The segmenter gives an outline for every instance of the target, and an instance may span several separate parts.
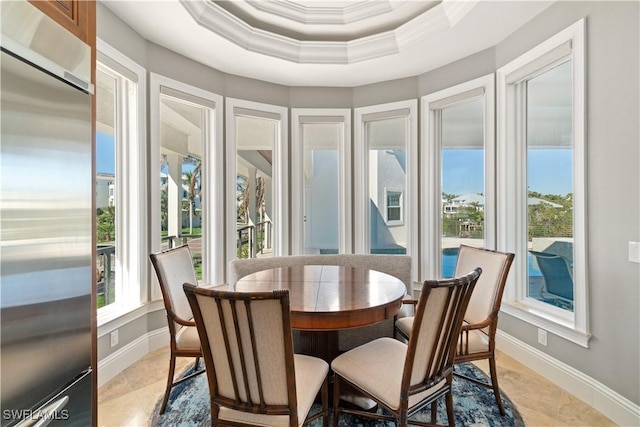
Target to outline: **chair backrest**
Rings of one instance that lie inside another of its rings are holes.
[[[212,402],[221,406],[247,412],[270,415],[289,415],[297,419],[297,407],[289,297],[288,290],[245,293],[216,290],[185,284],[184,291],[191,306],[201,342],[209,384]]]
[[[497,319],[508,274],[515,255],[511,253],[505,253],[492,250],[461,245],[459,249],[455,272],[456,277],[478,267],[482,268],[482,274],[478,281],[465,314],[464,320],[472,325],[490,321],[490,319]]]
[[[178,247],[151,254],[150,258],[159,282],[167,315],[171,318],[176,317],[183,321],[187,321],[191,320],[193,316],[189,304],[184,295],[183,284],[188,283],[197,284],[193,263],[190,251],[188,245],[183,245]]]
[[[294,265],[343,265],[373,269],[396,277],[404,283],[408,294],[412,296],[411,267],[411,257],[407,255],[352,254],[328,254],[324,255],[300,255],[247,259],[237,259],[230,262],[228,283],[233,286],[238,280],[247,275],[262,270],[280,267],[288,267]]]
[[[474,288],[482,272],[482,268],[477,268],[462,276],[449,279],[435,280],[428,280],[424,282],[416,309],[411,335],[409,340],[402,381],[402,390],[407,390],[412,394],[425,390],[439,382],[452,372],[457,344],[463,321],[463,315],[466,310]]]
[[[535,256],[539,268],[544,278],[546,289],[547,292],[573,301],[573,281],[570,268],[567,260],[562,256],[554,254],[542,252],[530,251]]]

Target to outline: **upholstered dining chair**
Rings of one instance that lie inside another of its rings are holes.
[[[490,372],[491,384],[487,384],[468,377],[463,378],[473,382],[493,389],[494,395],[501,414],[505,414],[498,383],[495,359],[495,339],[501,302],[508,274],[514,258],[514,254],[462,245],[459,249],[454,275],[457,275],[476,267],[481,267],[483,271],[482,275],[479,279],[464,317],[464,321],[457,351],[456,363],[460,363],[478,360],[488,359]],[[411,335],[413,319],[411,317],[396,320],[396,329],[405,339]]]
[[[300,426],[322,416],[324,426],[328,426],[328,389],[327,380],[329,365],[324,360],[310,356],[294,354],[291,324],[289,294],[287,290],[245,293],[208,289],[185,283],[184,290],[192,309],[202,345],[209,387],[212,425],[257,426]],[[322,410],[309,415],[314,400],[321,390]]]
[[[170,361],[166,388],[159,414],[163,414],[166,408],[171,391],[174,386],[194,376],[204,372],[204,368],[199,370],[199,359],[202,355],[199,337],[190,307],[182,287],[184,283],[197,283],[190,251],[186,244],[178,247],[151,254],[150,259],[155,271],[161,289],[167,318],[170,337]],[[191,357],[195,358],[194,372],[174,382],[175,365],[177,357]]]
[[[338,427],[339,413],[350,413],[365,417],[382,419],[393,421],[401,427],[407,426],[409,418],[427,405],[431,404],[431,424],[413,420],[410,424],[433,425],[437,422],[437,399],[445,396],[448,422],[451,427],[455,425],[453,408],[452,385],[454,357],[465,311],[482,270],[477,268],[466,275],[451,279],[424,281],[415,313],[412,333],[407,344],[389,337],[380,338],[351,350],[334,359],[331,366],[335,374],[333,397],[334,414],[333,425]],[[390,416],[340,406],[340,388],[344,382],[369,397],[389,412]]]

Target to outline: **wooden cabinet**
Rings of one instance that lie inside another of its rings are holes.
[[[91,50],[92,67],[91,74],[91,81],[95,86],[96,40],[96,0],[28,0],[28,2],[39,9],[77,37],[90,46]]]
[[[95,1],[79,0],[29,0],[31,4],[38,8],[76,36],[91,46],[95,46],[95,14],[96,6]]]

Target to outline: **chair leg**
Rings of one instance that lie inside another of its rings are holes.
[[[431,423],[433,424],[437,424],[437,401],[433,401],[431,404]]]
[[[160,410],[160,414],[163,414],[165,412],[172,386],[176,362],[175,355],[172,353],[170,356],[170,362],[167,382],[166,389],[162,404]]]
[[[404,410],[400,412],[398,422],[395,424],[399,427],[407,427],[408,425],[408,416],[407,411],[404,411]]]
[[[503,417],[505,414],[505,412],[502,401],[498,384],[496,365],[495,359],[495,355],[492,355],[489,359],[490,374],[494,395],[501,414]]]
[[[200,356],[196,357],[194,367],[194,372],[198,370],[199,366],[200,357],[198,357]]]
[[[446,395],[445,397],[446,401],[446,408],[447,416],[449,427],[455,427],[455,416],[453,406],[453,396],[451,391],[449,391]]]
[[[324,382],[322,386],[322,392],[321,390],[322,395],[321,400],[322,398],[323,414],[323,427],[328,427],[329,423],[329,412],[328,408],[329,406],[328,383],[328,378],[325,378]]]
[[[336,374],[334,377],[333,400],[333,427],[338,427],[339,417],[339,413],[338,408],[339,410],[340,385],[340,380],[338,375]]]
[[[211,415],[211,426],[215,426],[218,424],[219,410],[219,406],[215,404],[214,404],[212,400],[210,405],[211,409],[210,408]]]

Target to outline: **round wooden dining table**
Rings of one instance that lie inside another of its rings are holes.
[[[300,341],[297,345],[299,352],[323,358],[330,363],[338,354],[338,334],[340,330],[366,326],[392,318],[399,310],[406,292],[406,287],[402,281],[390,275],[371,269],[348,266],[324,265],[298,265],[258,271],[237,280],[233,290],[242,292],[265,291],[284,289],[289,290],[292,329],[300,331]]]

